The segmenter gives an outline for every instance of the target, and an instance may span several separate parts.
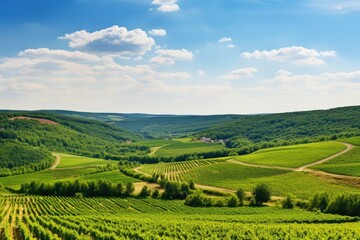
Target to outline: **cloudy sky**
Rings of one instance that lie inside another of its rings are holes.
[[[355,0],[190,0],[12,0],[0,2],[0,109],[61,109],[103,112],[128,112],[190,114],[210,114],[231,113],[244,114],[295,111],[328,108],[360,104],[360,1]]]

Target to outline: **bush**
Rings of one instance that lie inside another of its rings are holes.
[[[326,209],[329,203],[330,199],[328,193],[324,192],[319,194],[320,193],[315,194],[311,201],[310,201],[309,205],[308,210],[318,210],[322,212]]]
[[[197,207],[210,207],[212,206],[212,202],[210,197],[208,197],[201,192],[200,191],[196,191],[196,192],[192,194],[187,197],[184,204],[188,206]]]
[[[140,193],[139,192],[139,197],[141,198],[145,198],[151,195],[151,191],[147,188],[149,187],[145,185],[146,186],[143,186]]]
[[[335,198],[335,199],[331,200],[328,206],[325,210],[325,212],[335,214],[353,216],[359,216],[360,218],[360,194],[343,194],[345,195],[340,195]]]
[[[258,184],[253,191],[253,195],[255,200],[256,205],[262,205],[264,202],[268,202],[271,198],[271,192],[269,186],[265,184]]]
[[[159,198],[160,194],[159,190],[157,188],[153,190],[155,191],[152,192],[152,196],[150,197],[157,199],[155,198]]]
[[[282,208],[285,209],[293,209],[294,207],[294,203],[292,198],[289,194],[282,202]]]
[[[228,207],[237,207],[239,204],[239,200],[237,196],[231,196],[227,204]]]
[[[246,196],[245,192],[244,190],[240,188],[240,189],[237,190],[236,194],[239,200],[239,205],[243,206],[244,204],[244,200]]]
[[[83,193],[79,192],[78,192],[76,193],[75,193],[74,197],[75,195],[75,198],[83,199]]]

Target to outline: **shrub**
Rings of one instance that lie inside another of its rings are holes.
[[[265,184],[258,184],[253,191],[253,195],[256,203],[256,205],[261,205],[265,202],[268,202],[271,198],[271,192],[269,186]]]
[[[185,201],[185,205],[191,206],[194,207],[210,207],[212,206],[212,202],[210,197],[208,197],[201,192],[200,191],[196,191],[196,192],[188,196]]]
[[[242,205],[240,206],[244,205],[244,200],[246,196],[245,192],[244,190],[240,188],[240,189],[237,190],[236,194],[239,200],[239,205]]]
[[[293,209],[294,207],[294,202],[291,196],[289,194],[282,202],[282,208],[285,209]]]
[[[227,204],[228,207],[235,207],[239,205],[239,200],[237,196],[231,196]]]

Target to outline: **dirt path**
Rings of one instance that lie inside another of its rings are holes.
[[[56,157],[56,160],[50,168],[52,170],[56,169],[56,167],[60,164],[61,160],[61,159],[60,155],[56,154],[57,153],[52,153],[52,155]]]
[[[259,168],[276,169],[292,171],[297,171],[297,169],[295,168],[284,167],[278,166],[271,166],[263,165],[253,164],[242,162],[235,160],[228,160],[228,162],[241,165],[251,167]]]
[[[152,147],[151,150],[150,154],[148,155],[150,156],[154,156],[158,150],[166,146],[170,145],[171,144],[167,144],[160,146],[156,147]]]
[[[354,146],[350,144],[346,143],[340,143],[346,146],[347,148],[342,151],[337,153],[333,155],[318,161],[302,166],[298,168],[297,167],[297,171],[304,171],[304,169],[320,164],[321,164],[337,157],[350,151]]]
[[[247,163],[235,160],[229,160],[227,161],[235,164],[239,164],[245,166],[261,168],[274,169],[278,169],[292,171],[300,171],[298,172],[304,171],[309,172],[313,172],[313,170],[307,169],[307,168],[320,164],[324,163],[339,156],[348,152],[354,147],[353,145],[346,143],[340,143],[346,146],[347,148],[337,153],[325,158],[318,161],[314,162],[301,166],[297,168],[284,167],[280,166],[260,165],[256,164]],[[322,173],[337,176],[344,176],[342,175],[332,174],[320,171],[316,171]]]
[[[142,170],[140,170],[142,166],[139,166],[139,167],[132,169],[136,172],[139,173],[148,177],[151,177],[151,175],[141,171]]]

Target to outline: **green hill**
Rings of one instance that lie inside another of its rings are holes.
[[[145,155],[150,151],[147,147],[135,145],[130,145],[125,143],[126,140],[138,141],[143,138],[139,135],[134,133],[99,121],[80,118],[76,118],[57,114],[36,112],[24,112],[4,111],[0,113],[0,132],[5,137],[11,137],[22,143],[26,143],[35,147],[45,148],[51,151],[74,153],[80,155],[105,158],[109,159],[115,157],[123,156],[128,154]]]

